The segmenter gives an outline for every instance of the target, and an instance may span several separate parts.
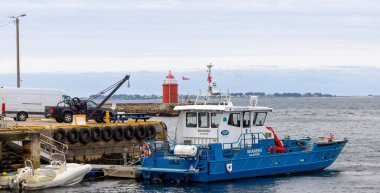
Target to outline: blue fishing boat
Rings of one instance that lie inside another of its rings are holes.
[[[192,104],[174,107],[179,113],[179,118],[173,141],[154,141],[146,143],[144,147],[144,155],[141,159],[141,168],[137,168],[145,179],[149,179],[202,182],[206,182],[274,175],[324,170],[335,161],[347,142],[348,139],[336,140],[332,134],[323,137],[313,138],[292,139],[288,136],[280,140],[273,128],[264,126],[267,116],[272,110],[271,108],[257,106],[257,97],[251,97],[249,106],[234,106],[229,95],[214,94],[212,90],[215,85],[212,81],[211,72],[212,65],[208,65],[208,78],[209,86],[207,95],[198,97]]]

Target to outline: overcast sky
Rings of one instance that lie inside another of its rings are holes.
[[[171,69],[175,71],[202,70],[205,64],[212,62],[222,69],[242,69],[255,67],[306,68],[369,67],[380,67],[380,35],[380,1],[354,0],[295,0],[281,1],[277,0],[247,1],[238,0],[206,1],[172,1],[168,0],[146,1],[84,0],[32,0],[28,1],[0,0],[0,26],[11,21],[7,16],[24,13],[28,15],[20,20],[21,63],[23,72],[109,72],[149,70],[164,71]],[[11,24],[0,28],[0,64],[2,73],[15,73],[15,25]]]
[[[205,65],[212,62],[223,76],[215,74],[221,86],[235,92],[255,91],[278,92],[325,92],[344,95],[353,95],[380,94],[380,44],[380,1],[358,0],[261,0],[182,1],[160,0],[153,1],[99,0],[30,0],[26,1],[14,0],[0,0],[0,74],[7,74],[0,77],[0,86],[14,86],[16,67],[15,26],[7,16],[25,13],[28,15],[20,19],[20,36],[22,85],[32,87],[60,87],[83,96],[99,91],[100,87],[85,87],[95,82],[104,81],[102,88],[110,84],[128,73],[134,74],[131,78],[138,87],[130,88],[136,93],[152,93],[161,94],[160,85],[168,70],[172,70],[177,78],[183,75],[192,76],[190,81],[185,83],[182,92],[197,92],[200,86],[205,87]],[[90,75],[91,72],[106,73],[109,81],[102,79],[100,74]],[[80,87],[73,87],[79,80],[83,83]],[[261,75],[265,76],[266,82],[259,82]],[[56,84],[51,80],[61,75]],[[247,82],[256,82],[248,87]],[[79,73],[75,77],[69,73]]]

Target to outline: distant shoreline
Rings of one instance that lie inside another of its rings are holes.
[[[323,97],[327,98],[334,97],[376,97],[376,95],[350,96],[343,96],[328,94],[318,93],[320,92],[312,93],[303,93],[305,94],[297,93],[281,93],[267,94],[263,92],[249,92],[245,93],[229,93],[232,97],[237,98],[249,98],[252,96],[257,96],[261,98],[294,98],[307,97],[305,98],[311,97],[316,98]],[[116,101],[119,100],[162,100],[162,96],[153,94],[151,95],[128,94],[127,94],[119,94],[112,96],[110,100]],[[181,94],[177,97],[180,99],[193,99],[197,97],[198,96],[193,94],[191,95],[181,95]],[[101,100],[105,98],[105,96],[100,96],[95,100]],[[94,96],[95,95],[91,95],[90,97]]]
[[[162,103],[162,98],[148,99],[150,98],[132,99],[114,99],[110,98],[106,104],[117,103]],[[370,95],[372,96],[343,96],[321,97],[307,97],[303,96],[299,97],[294,97],[290,96],[284,97],[275,97],[263,96],[259,96],[259,98],[264,99],[276,99],[281,98],[285,99],[287,98],[291,99],[292,98],[365,98],[380,97],[380,96],[374,96]],[[249,97],[245,96],[243,97],[232,97],[235,98],[239,98],[249,100]],[[186,99],[187,100],[194,100],[197,98],[195,97],[190,97]],[[102,99],[103,98],[99,98],[94,101],[99,102],[102,100]],[[182,101],[185,101],[185,99],[186,98],[182,98]],[[181,101],[181,98],[179,98],[179,101]]]

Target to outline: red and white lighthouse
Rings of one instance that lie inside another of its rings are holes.
[[[178,102],[178,87],[177,80],[176,80],[171,72],[172,71],[169,71],[163,84],[162,83],[163,89],[163,103],[166,104],[177,104]]]

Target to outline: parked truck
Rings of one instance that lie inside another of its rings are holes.
[[[1,106],[0,113],[2,116],[13,117],[17,121],[24,121],[30,117],[40,117],[44,115],[44,106],[50,106],[55,105],[61,101],[65,101],[70,100],[70,96],[66,91],[59,89],[37,88],[12,88],[6,87],[4,88],[0,88],[0,102]]]
[[[106,111],[109,111],[112,115],[112,110],[108,108],[100,108],[96,110],[96,108],[98,105],[94,102],[90,100],[82,100],[76,97],[75,97],[70,100],[60,102],[58,105],[54,106],[46,106],[45,109],[45,117],[48,118],[53,118],[59,123],[65,122],[66,123],[71,123],[73,120],[73,115],[78,114],[84,114],[88,115],[92,113],[93,113],[92,119],[93,119],[98,123],[102,123],[105,119],[105,115]]]
[[[106,111],[109,111],[112,117],[112,109],[106,108],[101,108],[109,98],[128,80],[129,81],[129,75],[126,75],[125,77],[99,93],[91,98],[84,100],[78,99],[80,98],[75,97],[67,101],[63,101],[59,103],[55,106],[45,106],[45,117],[50,118],[54,118],[57,122],[62,123],[60,122],[71,123],[73,120],[73,115],[78,114],[85,114],[88,120],[93,119],[99,123],[105,122]],[[98,104],[92,101],[96,97],[104,94],[112,89],[112,91]]]

